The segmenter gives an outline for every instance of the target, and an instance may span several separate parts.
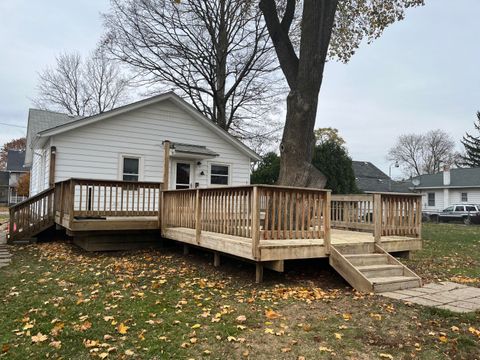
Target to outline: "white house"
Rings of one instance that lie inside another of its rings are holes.
[[[422,175],[411,180],[410,185],[411,189],[422,193],[422,200],[423,210],[427,212],[438,212],[451,205],[456,204],[480,204],[480,168],[459,168],[457,169],[445,170],[436,174],[426,175]]]
[[[173,92],[169,92],[96,115],[82,118],[42,110],[30,109],[27,132],[27,147],[25,163],[31,166],[30,197],[51,186],[56,182],[72,178],[136,181],[164,182],[169,189],[204,187],[224,185],[244,185],[250,183],[250,162],[259,160],[259,156],[245,145],[214,124]]]

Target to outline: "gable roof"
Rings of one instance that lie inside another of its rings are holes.
[[[40,143],[40,145],[45,143],[47,139],[51,136],[59,134],[100,121],[146,106],[167,100],[171,101],[198,121],[235,147],[250,158],[258,161],[261,159],[259,155],[234,137],[207,118],[191,105],[173,92],[169,92],[158,95],[126,105],[107,111],[103,113],[87,117],[76,119],[42,130],[37,133],[37,139]]]
[[[475,168],[458,168],[450,170],[450,185],[444,185],[443,180],[444,172],[440,172],[435,174],[429,174],[418,176],[409,181],[410,187],[414,187],[413,186],[412,180],[417,178],[421,183],[414,188],[418,189],[427,188],[441,188],[464,187],[480,187],[480,166]]]
[[[65,114],[51,111],[47,110],[35,109],[29,109],[28,121],[27,130],[27,140],[26,149],[25,164],[30,166],[33,156],[32,151],[32,147],[38,133],[44,130],[55,127],[59,125],[74,121],[82,117],[77,116],[72,116]]]
[[[28,171],[24,168],[25,156],[25,151],[21,150],[8,150],[7,155],[7,163],[6,170],[12,172],[23,172]]]
[[[352,165],[355,177],[356,184],[358,189],[364,192],[397,192],[406,193],[410,192],[408,185],[403,183],[391,180],[388,175],[381,171],[380,169],[370,162],[360,161],[352,161]]]

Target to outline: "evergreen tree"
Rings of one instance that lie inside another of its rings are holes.
[[[255,170],[251,173],[251,184],[263,184],[272,185],[276,184],[279,175],[280,167],[280,158],[277,154],[273,152],[268,152],[262,159]]]
[[[323,142],[315,146],[312,164],[324,174],[327,179],[326,188],[331,189],[334,194],[342,194],[357,193],[359,192],[356,186],[355,177],[353,170],[352,159],[350,158],[346,149],[342,144],[332,139]]]
[[[478,111],[476,115],[477,115],[477,119],[474,125],[479,134],[476,136],[470,135],[472,134],[466,133],[466,134],[461,141],[465,148],[465,154],[462,158],[462,165],[470,167],[480,167],[480,111]]]

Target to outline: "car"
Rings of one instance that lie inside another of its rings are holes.
[[[466,225],[474,223],[479,225],[480,221],[480,205],[474,204],[455,204],[446,208],[441,212],[435,215],[432,215],[432,220],[436,220],[439,222],[462,221]]]

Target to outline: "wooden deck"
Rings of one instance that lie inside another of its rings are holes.
[[[60,183],[30,199],[10,208],[10,241],[28,236],[33,236],[47,227],[56,224],[65,228],[70,235],[85,239],[90,233],[92,239],[109,232],[118,234],[123,231],[158,231],[162,237],[211,250],[215,253],[215,263],[219,264],[220,254],[228,254],[257,263],[257,281],[261,279],[263,266],[282,272],[285,260],[333,257],[333,265],[353,284],[359,279],[358,288],[373,289],[375,284],[367,279],[348,257],[352,254],[364,254],[367,262],[369,254],[412,251],[421,249],[421,197],[410,194],[381,193],[358,195],[333,195],[327,190],[260,185],[201,189],[163,190],[161,183],[109,181],[79,179],[71,179]],[[389,258],[384,258],[388,263],[381,266],[400,267]]]

